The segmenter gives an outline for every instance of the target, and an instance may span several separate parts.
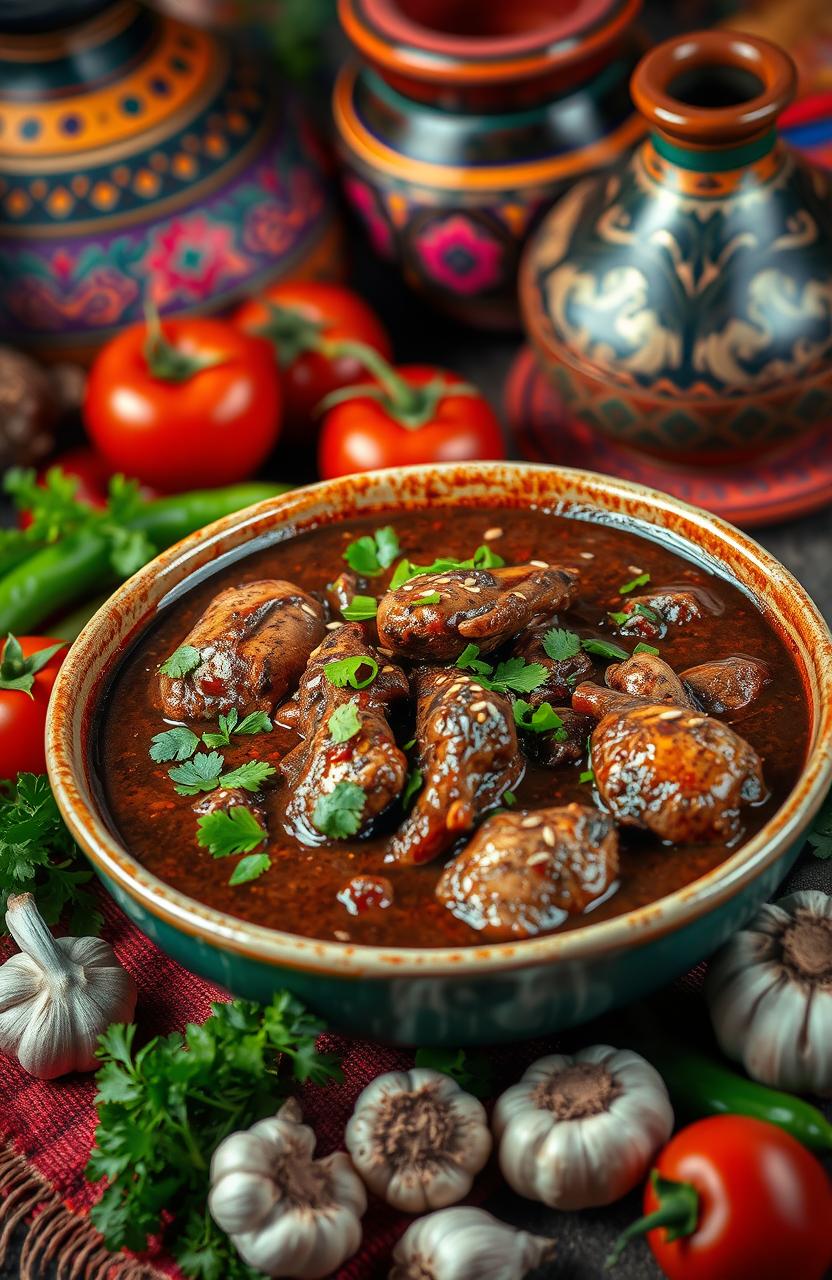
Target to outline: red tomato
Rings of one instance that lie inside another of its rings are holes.
[[[12,778],[19,772],[43,773],[46,769],[44,739],[47,705],[56,676],[67,652],[67,646],[54,638],[22,636],[16,641],[4,642],[0,664],[0,778]],[[31,656],[56,645],[62,646],[40,669],[34,672],[30,692],[15,688],[3,687],[27,672]],[[22,660],[13,650],[16,643],[22,651]]]
[[[453,385],[467,385],[455,374],[429,366],[397,366],[395,372],[410,388],[425,389],[442,382],[446,390],[437,398],[428,420],[420,424],[398,421],[389,401],[359,394],[328,409],[325,413],[319,441],[318,457],[319,473],[326,479],[377,468],[397,467],[412,464],[505,458],[505,447],[499,421],[484,397],[478,393],[453,393]]]
[[[327,356],[307,345],[321,339],[358,341],[377,351],[387,360],[391,357],[391,341],[379,319],[363,299],[349,289],[322,283],[287,282],[275,285],[259,296],[244,302],[231,316],[231,321],[249,333],[262,335],[273,343],[281,371],[286,421],[296,429],[307,428],[315,419],[315,409],[322,399],[334,390],[366,379],[366,370],[353,355]]]
[[[148,345],[148,328],[143,323],[126,329],[103,348],[90,370],[83,413],[89,435],[112,468],[168,492],[233,483],[251,475],[267,457],[279,434],[281,399],[279,380],[269,344],[217,319],[178,318],[163,322],[161,340]]]
[[[804,1280],[821,1280],[832,1259],[832,1189],[822,1166],[794,1137],[777,1127],[750,1117],[722,1115],[701,1120],[680,1131],[661,1152],[655,1164],[661,1178],[692,1185],[698,1194],[698,1214],[694,1232],[669,1241],[665,1227],[651,1230],[646,1237],[661,1269],[670,1280]],[[651,1180],[644,1191],[644,1214],[653,1213],[665,1197],[658,1196]]]

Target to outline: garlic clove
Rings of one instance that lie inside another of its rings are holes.
[[[274,1208],[278,1194],[276,1187],[267,1175],[231,1169],[224,1175],[221,1203],[214,1204],[209,1196],[209,1210],[219,1226],[230,1235],[246,1230],[253,1221],[262,1222]]]
[[[437,1211],[413,1223],[395,1247],[389,1280],[519,1280],[554,1254],[555,1241],[518,1230],[498,1220],[485,1210],[466,1207],[455,1207]]]
[[[270,1146],[263,1137],[250,1131],[232,1133],[220,1143],[213,1153],[210,1168],[210,1178],[213,1183],[233,1170],[258,1176],[269,1177],[273,1166],[273,1157]]]

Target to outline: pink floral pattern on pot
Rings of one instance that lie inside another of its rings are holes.
[[[210,220],[203,213],[175,220],[162,227],[154,237],[141,265],[146,277],[152,281],[153,301],[161,308],[175,299],[182,301],[200,301],[209,299],[220,284],[236,277],[244,277],[250,267],[249,259],[236,248],[234,234],[231,228]]]
[[[434,221],[413,238],[414,247],[419,254],[429,277],[449,291],[468,296],[485,292],[498,286],[502,277],[503,245],[482,226],[461,213],[455,212],[446,218]]]
[[[392,258],[394,246],[392,229],[379,210],[375,194],[370,186],[354,176],[348,175],[344,179],[344,189],[348,199],[363,223],[375,251],[384,258]]]

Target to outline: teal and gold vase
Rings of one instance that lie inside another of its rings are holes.
[[[517,322],[517,273],[520,251],[531,228],[557,195],[586,174],[608,166],[637,141],[644,127],[633,113],[626,86],[637,55],[632,28],[642,0],[574,0],[552,4],[528,0],[339,0],[340,21],[362,60],[344,67],[334,90],[334,111],[347,195],[379,254],[396,262],[410,285],[467,323],[485,327],[511,326]]]
[[[520,276],[524,321],[538,356],[570,411],[580,420],[629,445],[686,462],[710,464],[736,460],[832,421],[832,195],[829,175],[808,165],[777,138],[775,121],[794,93],[795,71],[787,54],[756,37],[714,31],[686,35],[660,45],[642,60],[633,76],[632,97],[654,130],[632,157],[603,180],[580,183],[550,211],[527,251]]]
[[[14,7],[5,0],[0,6],[0,340],[28,346],[46,357],[86,358],[111,332],[142,317],[145,301],[152,300],[163,314],[220,309],[259,286],[288,274],[338,275],[340,242],[316,144],[302,119],[261,66],[236,55],[225,41],[125,0],[113,3],[35,0]]]

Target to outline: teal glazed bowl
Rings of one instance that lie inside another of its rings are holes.
[[[510,463],[481,463],[412,468],[350,477],[297,490],[221,520],[165,551],[118,590],[87,625],[62,666],[53,692],[47,728],[48,773],[63,817],[117,903],[145,934],[183,965],[241,996],[266,1001],[276,988],[289,988],[333,1026],[353,1034],[402,1043],[461,1045],[523,1039],[585,1021],[666,983],[708,955],[746,922],[760,903],[772,894],[795,860],[832,780],[832,638],[819,612],[798,582],[758,544],[727,523],[660,493],[590,472]],[[615,524],[659,542],[742,586],[783,636],[802,675],[811,714],[810,748],[802,777],[784,804],[755,836],[708,874],[648,906],[562,934],[460,949],[388,949],[314,940],[259,926],[209,908],[150,875],[130,854],[111,823],[95,783],[92,744],[96,707],[124,650],[195,577],[202,578],[243,554],[323,522],[367,512],[497,504],[542,509],[579,519]]]

